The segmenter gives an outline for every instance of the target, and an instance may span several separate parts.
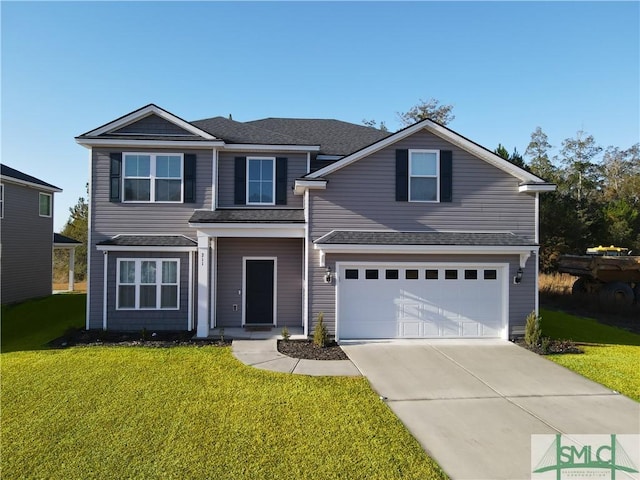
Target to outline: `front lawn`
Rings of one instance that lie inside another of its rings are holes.
[[[621,329],[601,324],[592,319],[578,317],[561,312],[546,310],[541,310],[543,334],[555,339],[567,339],[596,345],[583,346],[584,354],[549,355],[547,358],[605,386],[640,402],[640,370],[638,366],[640,362],[640,335],[634,334]]]
[[[24,341],[25,350],[2,354],[1,413],[2,479],[46,478],[51,479],[119,479],[123,478],[228,479],[335,479],[440,479],[447,478],[362,378],[312,377],[265,372],[237,362],[228,347],[78,347],[61,350],[33,350],[37,345]],[[77,306],[57,320],[64,323],[84,308]],[[3,343],[18,351],[19,342],[3,333]],[[13,317],[3,310],[3,323]],[[49,304],[42,315],[54,308]]]

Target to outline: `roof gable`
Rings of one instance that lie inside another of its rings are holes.
[[[549,185],[544,180],[504,159],[496,154],[461,135],[429,119],[425,119],[386,137],[353,153],[330,165],[308,175],[307,178],[321,178],[343,168],[399,141],[423,129],[456,146],[515,177],[523,183],[534,184],[539,183]]]
[[[217,138],[209,133],[165,110],[153,104],[148,105],[81,135],[77,138],[96,137],[107,135],[151,135],[163,137],[167,136],[170,137],[177,135],[182,136],[191,136],[207,140],[217,140]],[[154,128],[157,132],[153,132]]]

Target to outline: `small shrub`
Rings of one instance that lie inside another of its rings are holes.
[[[324,348],[328,343],[328,332],[326,327],[323,322],[324,315],[322,311],[318,315],[317,320],[314,331],[313,341],[315,345]]]
[[[542,353],[543,355],[547,355],[550,351],[551,339],[548,337],[542,337],[541,344]]]
[[[289,340],[290,338],[290,334],[287,327],[285,325],[282,329],[281,334],[282,337],[285,342]]]
[[[220,342],[224,343],[224,329],[225,328],[221,327],[219,329]]]
[[[541,317],[534,312],[531,312],[527,317],[526,322],[524,339],[527,346],[531,347],[539,345],[540,340],[542,331],[541,330]]]

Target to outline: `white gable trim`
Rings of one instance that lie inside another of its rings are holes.
[[[30,188],[44,192],[59,193],[64,190],[54,186],[49,186],[31,182],[13,177],[5,175],[0,175],[0,180],[4,183],[10,183]]]
[[[367,156],[393,144],[423,129],[458,147],[525,182],[538,183],[546,183],[544,180],[516,166],[499,156],[483,148],[453,131],[430,120],[425,119],[375,143],[307,176],[309,178],[317,178],[326,176]]]
[[[217,138],[205,131],[197,127],[167,111],[153,104],[150,104],[93,130],[86,133],[80,136],[98,136],[113,131],[140,120],[150,115],[154,114],[193,134],[209,140],[216,140]]]

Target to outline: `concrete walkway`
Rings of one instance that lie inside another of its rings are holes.
[[[455,480],[510,480],[531,478],[531,434],[640,434],[640,404],[589,380],[524,349],[505,341],[418,341],[343,344],[342,348],[428,453]]]
[[[278,352],[277,347],[277,338],[243,340],[235,338],[232,343],[232,351],[235,357],[246,364],[260,369],[288,373],[317,376],[360,376],[360,372],[350,360],[314,360],[298,359],[287,356]]]

